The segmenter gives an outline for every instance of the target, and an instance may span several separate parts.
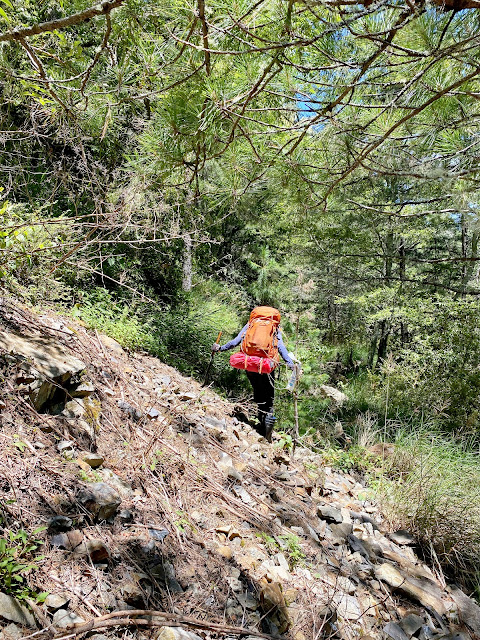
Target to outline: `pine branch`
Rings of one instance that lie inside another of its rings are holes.
[[[125,0],[110,0],[98,5],[94,6],[67,17],[38,24],[33,26],[20,29],[15,29],[11,31],[0,34],[0,42],[5,42],[20,41],[30,36],[53,31],[82,23],[90,19],[100,15],[107,15],[115,8],[119,7]]]

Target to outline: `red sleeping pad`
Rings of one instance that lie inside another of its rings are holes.
[[[277,363],[273,360],[269,358],[264,358],[257,356],[249,356],[241,352],[237,352],[230,357],[230,364],[232,367],[257,373],[268,374],[272,372],[275,368]]]

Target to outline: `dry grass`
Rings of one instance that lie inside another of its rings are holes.
[[[471,589],[475,588],[480,572],[480,467],[478,454],[464,449],[453,440],[424,433],[401,438],[395,448],[394,453],[385,463],[385,472],[389,480],[380,482],[379,488],[384,510],[394,525],[409,530],[416,535],[426,552],[442,565],[445,571],[461,581]]]

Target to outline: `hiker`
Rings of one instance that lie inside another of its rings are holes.
[[[246,370],[246,374],[253,388],[254,400],[258,407],[258,416],[259,424],[255,429],[270,442],[271,441],[275,418],[273,414],[274,392],[274,386],[273,371],[278,364],[280,354],[290,369],[294,369],[295,365],[290,357],[282,339],[280,324],[281,314],[276,308],[261,306],[253,309],[248,323],[244,326],[236,337],[223,345],[216,343],[212,346],[212,353],[226,351],[241,344],[241,351],[231,356],[230,364],[236,368]]]

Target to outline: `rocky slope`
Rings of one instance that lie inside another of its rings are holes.
[[[43,604],[0,593],[0,638],[150,638],[190,640],[197,638],[279,637],[297,640],[323,638],[464,639],[480,634],[480,608],[457,588],[444,582],[442,574],[422,563],[415,553],[415,542],[407,532],[390,532],[365,487],[354,478],[325,467],[321,456],[304,447],[296,450],[294,459],[275,442],[271,445],[233,415],[233,405],[149,355],[125,352],[115,341],[58,318],[35,315],[3,302],[0,312],[1,427],[0,490],[2,536],[46,527],[34,537],[41,539],[44,556],[26,578],[32,590],[50,592]]]

